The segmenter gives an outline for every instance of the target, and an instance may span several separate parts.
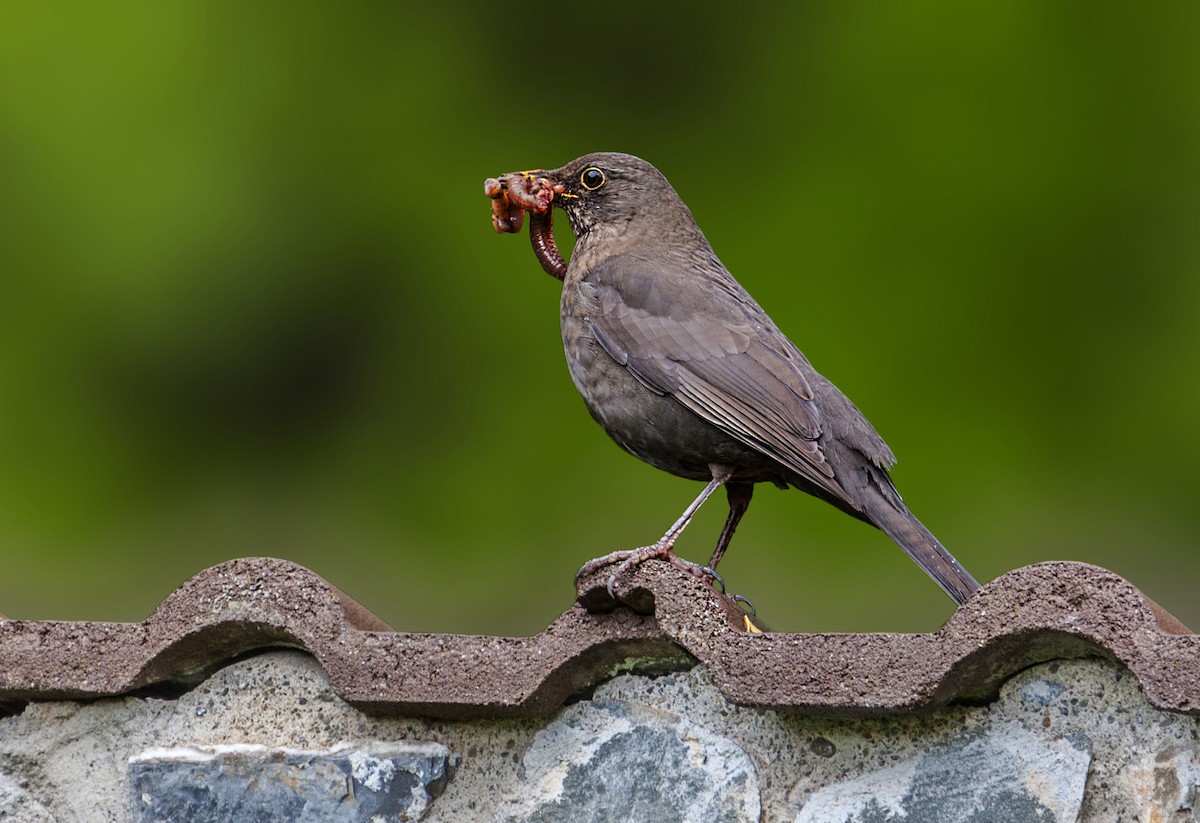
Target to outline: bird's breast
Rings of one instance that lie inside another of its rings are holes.
[[[573,381],[591,415],[618,445],[643,461],[677,476],[703,481],[711,479],[710,464],[743,467],[742,477],[773,481],[778,471],[772,462],[687,409],[670,394],[648,386],[610,355],[597,340],[593,324],[597,322],[599,307],[594,291],[588,284],[568,276],[563,292],[561,308],[561,327],[566,361]]]

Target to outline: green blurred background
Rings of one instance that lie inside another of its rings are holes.
[[[67,12],[51,4],[5,4],[0,28],[0,612],[19,618],[138,620],[196,571],[237,556],[272,555],[308,565],[401,630],[533,634],[571,604],[573,571],[589,557],[656,539],[700,488],[625,456],[588,417],[565,372],[557,326],[557,284],[542,272],[524,239],[493,234],[482,179],[517,168],[559,165],[588,150],[626,150],[653,161],[675,184],[727,265],[815,364],[857,402],[901,458],[894,475],[909,504],[981,581],[1041,559],[1086,560],[1118,571],[1191,625],[1200,627],[1200,481],[1200,225],[1200,5],[1025,3],[796,4],[757,15],[698,5],[587,4],[536,11],[525,5],[220,3],[106,4]],[[951,614],[951,602],[882,535],[799,493],[762,487],[721,571],[775,629],[928,631]],[[725,513],[718,499],[679,542],[681,555],[706,560]]]

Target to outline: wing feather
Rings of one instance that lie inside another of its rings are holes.
[[[720,290],[738,299],[712,300],[718,277],[692,279],[683,293],[668,294],[656,286],[662,279],[662,263],[630,255],[617,255],[593,269],[586,278],[595,290],[599,311],[593,318],[593,333],[606,352],[651,390],[668,395],[724,432],[777,461],[814,484],[843,499],[847,498],[821,448],[821,414],[805,371],[812,368],[747,293],[720,282]]]

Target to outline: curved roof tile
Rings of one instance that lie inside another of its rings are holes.
[[[930,710],[955,701],[978,702],[992,698],[1006,678],[1032,664],[1054,659],[1098,655],[1118,660],[1134,674],[1148,700],[1159,709],[1200,715],[1200,638],[1122,578],[1104,569],[1080,563],[1050,562],[1017,569],[987,584],[937,631],[924,634],[750,632],[738,606],[699,580],[665,563],[646,563],[621,578],[616,593],[627,609],[608,599],[602,574],[580,581],[580,601],[534,637],[508,637],[398,632],[322,578],[295,563],[263,557],[234,560],[200,572],[170,595],[141,623],[0,620],[0,706],[38,700],[98,698],[146,690],[169,692],[194,685],[214,669],[255,650],[289,646],[308,650],[328,673],[333,689],[348,702],[370,712],[418,714],[447,718],[526,716],[551,712],[573,694],[631,664],[641,670],[684,668],[701,662],[730,701],[739,705],[830,715],[894,714]]]

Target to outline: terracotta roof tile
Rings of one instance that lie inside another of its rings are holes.
[[[701,662],[730,701],[748,706],[833,715],[889,714],[928,710],[951,702],[990,700],[1006,678],[1036,661],[1098,655],[1120,661],[1135,675],[1150,703],[1164,710],[1200,715],[1200,639],[1125,580],[1106,570],[1080,563],[1050,562],[1018,569],[988,584],[936,633],[748,633],[739,607],[696,579],[664,563],[647,563],[622,578],[617,594],[630,608],[615,608],[598,577],[582,581],[580,602],[537,635],[519,638],[397,632],[320,577],[287,561],[255,558],[232,561],[201,572],[167,597],[150,617],[139,623],[0,620],[0,706],[36,700],[97,698],[141,690],[186,688],[236,657],[262,648],[297,647],[315,655],[339,696],[364,710],[455,718],[536,715],[554,710],[573,694],[637,659],[639,669],[679,669]]]

